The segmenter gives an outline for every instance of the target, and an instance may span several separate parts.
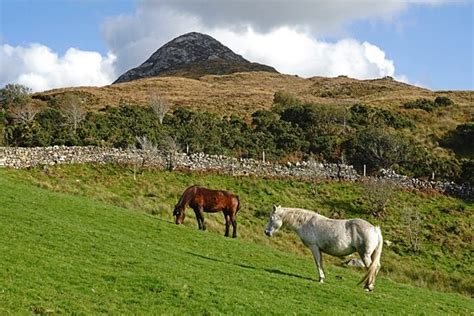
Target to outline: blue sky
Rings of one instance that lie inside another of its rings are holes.
[[[109,84],[125,71],[140,64],[162,45],[176,36],[189,31],[198,31],[210,34],[232,49],[250,60],[272,65],[282,72],[306,77],[347,75],[361,79],[381,77],[385,75],[435,90],[474,90],[473,39],[473,1],[420,0],[416,1],[337,0],[331,1],[289,1],[239,0],[229,1],[203,0],[195,1],[177,0],[135,1],[87,0],[65,1],[0,0],[1,5],[0,52],[0,86],[13,81],[28,85],[37,91],[66,86]]]

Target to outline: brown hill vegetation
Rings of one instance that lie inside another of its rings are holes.
[[[101,87],[79,87],[55,89],[35,94],[34,98],[47,101],[56,96],[66,93],[76,94],[83,98],[86,109],[98,109],[108,106],[117,106],[121,104],[130,104],[147,105],[152,94],[159,94],[167,99],[173,107],[185,107],[193,110],[213,112],[223,115],[232,114],[247,116],[259,109],[266,109],[271,108],[274,94],[278,91],[285,91],[293,94],[304,101],[321,104],[351,105],[357,103],[364,103],[371,106],[382,107],[400,108],[403,103],[421,98],[427,98],[432,99],[439,95],[445,95],[452,99],[459,108],[460,120],[466,119],[474,114],[473,101],[474,91],[433,91],[402,83],[389,78],[370,80],[359,80],[341,76],[336,78],[314,77],[307,79],[296,76],[264,72],[248,72],[220,76],[216,75],[209,75],[194,79],[173,76],[149,78]]]
[[[249,72],[226,75],[207,75],[196,79],[173,76],[148,78],[101,87],[80,87],[56,89],[35,94],[34,98],[45,103],[53,98],[70,92],[81,97],[84,105],[89,110],[98,110],[107,106],[117,106],[124,104],[148,105],[151,95],[160,95],[168,100],[172,108],[183,107],[196,111],[216,113],[223,116],[233,114],[247,118],[257,110],[271,108],[275,91],[287,91],[303,101],[331,106],[350,106],[357,103],[363,103],[370,106],[393,109],[413,120],[417,125],[416,134],[424,141],[430,142],[430,139],[440,137],[460,123],[474,119],[474,91],[434,91],[398,82],[389,77],[371,80],[359,80],[341,76],[336,78],[314,77],[306,79],[296,76],[265,72]],[[438,96],[448,96],[456,105],[431,113],[418,109],[404,109],[403,103],[423,98],[432,100]]]

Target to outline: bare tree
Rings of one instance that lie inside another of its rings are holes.
[[[153,94],[150,98],[149,106],[153,111],[158,118],[161,125],[163,122],[163,120],[166,114],[170,109],[170,107],[168,101],[163,97],[157,94]]]
[[[158,151],[158,149],[156,145],[145,136],[136,136],[136,139],[142,150],[141,154],[142,160],[141,168],[143,168],[147,162],[151,160],[153,156],[157,155]]]
[[[60,108],[66,119],[68,124],[70,125],[75,134],[77,129],[81,121],[85,118],[86,114],[85,110],[83,108],[82,100],[77,96],[73,94],[67,93],[62,99],[61,103]]]
[[[175,168],[177,153],[182,152],[182,148],[178,141],[173,137],[169,136],[164,139],[163,147],[162,148],[165,155],[165,157],[167,164],[167,169],[171,171]]]
[[[33,121],[33,120],[38,112],[39,112],[39,108],[30,102],[24,104],[18,105],[9,109],[9,112],[15,121],[26,123]]]

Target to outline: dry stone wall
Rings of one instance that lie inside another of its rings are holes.
[[[139,150],[127,150],[114,148],[92,147],[76,147],[54,146],[52,147],[0,147],[0,167],[23,168],[61,164],[101,163],[115,163],[133,165],[141,167],[168,168],[204,171],[212,171],[232,175],[249,175],[269,177],[292,177],[306,179],[337,179],[349,181],[357,181],[362,178],[351,165],[322,163],[311,161],[283,164],[278,164],[250,159],[241,159],[217,155],[207,155],[202,153],[188,154],[168,154],[160,152],[154,152]],[[428,181],[410,178],[396,173],[391,170],[381,170],[380,176],[374,180],[388,180],[406,188],[423,190],[432,189],[449,194],[473,200],[474,196],[474,188],[466,185],[459,185],[452,182]]]

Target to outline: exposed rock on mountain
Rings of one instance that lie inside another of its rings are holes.
[[[229,74],[239,72],[264,71],[278,73],[273,67],[250,62],[234,52],[210,36],[201,33],[191,32],[178,37],[170,41],[159,49],[147,60],[141,65],[128,71],[119,77],[114,83],[126,82],[138,79],[157,76],[170,75],[195,78],[210,74],[217,75]]]

